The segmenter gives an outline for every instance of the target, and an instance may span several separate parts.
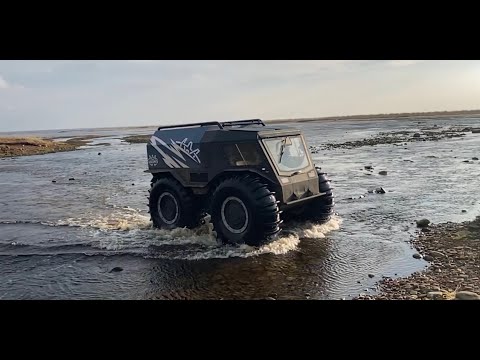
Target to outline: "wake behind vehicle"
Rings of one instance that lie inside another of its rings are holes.
[[[152,175],[149,203],[149,209],[153,225],[157,228],[171,229],[179,227],[196,228],[205,214],[209,214],[218,238],[225,243],[258,246],[272,241],[279,235],[283,221],[291,219],[318,222],[327,222],[333,213],[334,199],[330,182],[322,171],[314,165],[302,132],[298,129],[267,125],[259,119],[227,122],[209,122],[159,127],[147,144],[148,170]]]

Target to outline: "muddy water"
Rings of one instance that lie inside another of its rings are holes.
[[[427,217],[433,222],[470,220],[480,213],[480,207],[476,193],[479,183],[480,161],[462,162],[480,155],[480,134],[468,133],[465,137],[431,142],[409,143],[405,146],[381,145],[351,149],[321,151],[313,157],[333,180],[337,202],[337,214],[328,224],[294,224],[275,242],[257,250],[248,246],[234,247],[220,245],[215,241],[208,223],[198,229],[166,231],[152,229],[146,207],[150,176],[142,171],[146,168],[145,145],[123,143],[119,138],[127,134],[145,133],[145,129],[110,129],[80,151],[0,160],[0,299],[256,299],[270,296],[280,299],[329,299],[350,298],[362,292],[373,292],[375,282],[382,276],[401,276],[423,268],[426,263],[413,259],[408,240],[417,231],[413,220]],[[362,139],[382,132],[417,129],[426,126],[479,126],[479,119],[434,120],[418,121],[299,123],[311,145]],[[81,132],[40,134],[55,137],[69,137],[95,133],[94,129]],[[371,194],[367,191],[382,186],[386,194]],[[373,165],[373,172],[365,171],[364,165]],[[378,175],[381,170],[389,171],[387,176]],[[119,267],[123,271],[111,271]]]

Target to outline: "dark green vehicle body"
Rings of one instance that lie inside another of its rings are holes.
[[[172,177],[194,197],[198,197],[197,202],[204,212],[209,212],[209,199],[218,183],[231,176],[242,176],[247,173],[261,180],[274,195],[280,212],[287,212],[291,209],[304,208],[309,203],[325,196],[331,197],[327,213],[331,213],[333,206],[333,198],[331,188],[321,184],[329,182],[314,164],[303,134],[300,130],[281,126],[267,125],[260,119],[228,122],[212,122],[160,127],[153,135],[147,145],[148,169],[154,180],[166,176]]]

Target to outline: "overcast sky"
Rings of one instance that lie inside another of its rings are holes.
[[[268,119],[404,112],[480,109],[480,61],[430,60],[255,60],[222,61],[212,60],[144,61],[140,60],[92,61],[22,61],[0,60],[0,131],[55,129],[170,124],[205,121],[256,118]]]

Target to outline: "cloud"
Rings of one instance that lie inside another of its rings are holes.
[[[424,60],[390,60],[389,63],[389,65],[396,67],[410,66],[413,65],[417,64],[423,61]]]
[[[0,89],[6,89],[10,87],[10,85],[1,75],[0,77]]]

